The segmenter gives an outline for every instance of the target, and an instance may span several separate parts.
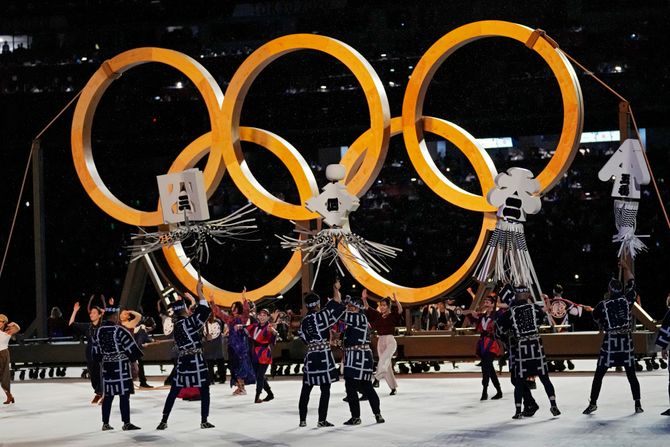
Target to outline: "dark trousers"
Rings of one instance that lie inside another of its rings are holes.
[[[501,390],[499,381],[493,364],[494,356],[489,353],[481,355],[481,357],[482,383],[484,389],[488,388],[489,381],[491,381],[497,391]]]
[[[265,377],[269,365],[265,364],[255,363],[253,364],[256,375],[256,399],[258,399],[260,395],[263,389],[269,396],[273,394],[271,389]]]
[[[516,378],[514,385],[514,395],[515,403],[517,407],[521,407],[522,403],[522,399],[524,399],[526,392],[524,389],[528,390],[528,394],[530,394],[530,391],[524,379]],[[543,374],[537,376],[543,384],[546,393],[549,398],[552,405],[555,405],[555,390],[547,374]],[[525,404],[528,405],[528,402]]]
[[[523,403],[526,407],[536,405],[536,403],[532,395],[530,388],[526,384],[524,379],[518,379],[512,372],[511,376],[511,382],[515,389],[516,394],[517,384],[519,383],[521,384],[522,392],[522,399]]]
[[[327,417],[331,384],[328,383],[320,385],[320,390],[321,394],[320,398],[318,411],[319,421],[325,421]],[[303,383],[300,396],[299,405],[299,410],[300,420],[302,421],[306,420],[310,395],[313,385],[310,385]]]
[[[209,384],[199,386],[201,399],[201,422],[207,422],[210,405],[210,395]],[[167,422],[171,411],[178,395],[182,388],[173,384],[167,397],[164,405],[162,422]]]
[[[125,424],[130,422],[130,394],[124,395],[119,395],[120,403],[120,409],[122,420]],[[109,423],[112,405],[115,395],[105,395],[103,400],[102,407],[102,421],[107,424]]]
[[[94,389],[95,394],[99,395],[103,395],[102,384],[100,363],[92,360],[87,362],[87,367],[92,388]]]
[[[373,414],[380,414],[380,401],[371,381],[346,378],[345,381],[345,388],[350,411],[353,418],[360,418],[360,404],[358,394],[359,389],[369,401]]]
[[[226,380],[226,370],[227,368],[225,360],[222,358],[219,359],[213,359],[207,360],[207,364],[209,373],[210,383],[217,381],[216,376],[214,371],[215,365],[217,369],[218,381],[223,384]]]
[[[174,359],[173,367],[172,367],[171,371],[168,376],[165,380],[164,383],[165,385],[172,384],[176,371],[177,366],[176,359]]]
[[[595,373],[593,380],[590,398],[591,403],[596,403],[600,393],[602,385],[602,381],[608,369],[608,366],[598,366]],[[636,374],[634,366],[624,366],[634,400],[640,400],[640,386]]]
[[[145,385],[147,384],[147,380],[144,369],[144,364],[141,358],[138,361],[138,377],[140,381],[140,385]]]

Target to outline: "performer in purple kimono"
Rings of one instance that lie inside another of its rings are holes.
[[[230,386],[236,385],[237,387],[232,394],[237,395],[246,395],[245,384],[254,384],[256,375],[251,363],[249,340],[246,333],[245,328],[249,319],[250,305],[245,294],[246,288],[242,291],[243,302],[236,301],[232,305],[230,314],[220,310],[217,306],[213,306],[213,310],[216,317],[222,320],[228,326],[229,330],[228,346],[231,375]]]

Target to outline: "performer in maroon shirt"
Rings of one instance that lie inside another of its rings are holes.
[[[395,332],[395,327],[401,325],[402,306],[393,293],[393,299],[396,304],[396,312],[391,312],[391,300],[388,296],[379,301],[378,309],[370,308],[367,299],[367,290],[363,289],[362,298],[365,308],[365,312],[369,322],[373,329],[377,331],[378,337],[377,345],[378,359],[377,369],[375,375],[375,380],[380,380],[384,378],[391,389],[390,395],[395,395],[398,384],[395,378],[393,369],[392,358],[397,348],[397,343],[394,336]]]
[[[482,371],[482,395],[480,400],[484,400],[488,399],[487,389],[490,381],[494,386],[496,390],[496,394],[491,398],[495,400],[502,399],[503,395],[493,364],[493,360],[501,354],[501,349],[498,341],[495,336],[495,321],[497,314],[495,307],[496,305],[496,296],[494,294],[483,297],[480,311],[472,314],[472,318],[476,321],[476,332],[480,334],[480,338],[477,343],[476,348],[476,355],[480,358],[480,362]]]

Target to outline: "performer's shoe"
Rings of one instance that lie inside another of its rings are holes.
[[[215,428],[215,426],[214,425],[207,421],[200,423],[200,428],[203,429]]]
[[[583,414],[588,415],[594,413],[597,409],[597,405],[593,403],[590,403],[588,407],[583,411]]]
[[[392,396],[397,394],[397,392],[396,388],[393,388],[390,393],[391,394],[388,394]]]
[[[362,419],[353,417],[348,420],[344,422],[344,425],[359,425],[361,424],[361,420]]]
[[[379,388],[380,384],[379,380],[377,379],[376,378],[373,382],[373,387],[375,388]]]
[[[5,405],[7,405],[15,403],[15,399],[12,394],[8,394],[7,399],[7,400],[2,403]]]
[[[265,401],[259,398],[256,398],[255,401],[255,403],[262,403]]]
[[[299,423],[299,427],[306,427],[306,422],[305,420],[301,420]]]
[[[266,397],[262,400],[265,402],[268,402],[274,399],[274,397],[273,393],[268,393]]]
[[[482,392],[482,394],[480,400],[481,401],[487,400],[488,398],[487,390],[485,388]]]
[[[532,417],[539,409],[539,405],[535,402],[530,403],[532,404],[526,404],[526,405],[523,411],[523,416],[528,417]]]
[[[92,398],[91,404],[96,404],[102,399],[102,395],[98,394],[95,394],[93,400]]]
[[[124,423],[122,430],[125,431],[140,430],[141,428],[136,426],[133,424],[129,422],[128,423]]]
[[[513,419],[521,419],[525,416],[524,415],[521,411],[518,410],[514,415],[512,418]]]
[[[556,407],[555,405],[550,407],[550,410],[553,416],[559,416],[561,413],[557,406]]]
[[[103,423],[102,427],[102,431],[105,431],[114,430],[114,429],[111,425],[107,423]]]
[[[375,414],[376,423],[385,423],[385,419],[383,418],[381,414]]]
[[[326,420],[323,421],[319,421],[317,424],[317,427],[332,427],[335,425]]]
[[[164,430],[168,428],[168,426],[167,422],[161,421],[157,427],[156,426],[156,430]]]
[[[670,409],[667,410],[661,413],[661,415],[668,416],[670,416]]]
[[[635,408],[635,412],[636,414],[643,413],[644,411],[641,406],[642,405],[636,404]]]
[[[501,390],[497,390],[496,394],[492,397],[491,396],[491,400],[498,400],[502,398],[503,396],[503,394]]]
[[[149,383],[143,382],[145,383],[140,383],[139,388],[151,389],[154,388],[153,386],[148,384]]]

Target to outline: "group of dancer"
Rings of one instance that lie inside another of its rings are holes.
[[[509,356],[510,377],[514,387],[515,419],[532,416],[540,409],[532,395],[528,380],[537,377],[543,385],[550,402],[550,410],[553,416],[561,415],[556,400],[555,389],[549,377],[548,364],[539,332],[539,328],[546,318],[545,312],[541,305],[534,302],[527,287],[504,285],[499,291],[498,296],[492,294],[483,298],[480,312],[473,312],[480,338],[477,344],[477,355],[481,361],[483,390],[481,400],[488,399],[487,388],[490,381],[496,387],[496,393],[491,399],[502,399],[502,393],[492,360],[505,349]],[[603,378],[610,367],[624,367],[631,388],[635,413],[642,413],[640,386],[636,376],[634,348],[632,333],[633,327],[632,308],[636,301],[637,294],[631,267],[626,263],[622,263],[623,281],[612,279],[608,285],[608,291],[604,298],[592,311],[594,319],[604,334],[591,389],[589,404],[583,413],[591,414],[596,411]],[[667,351],[670,340],[670,309],[664,318],[656,344],[661,348],[661,355],[666,360],[668,356]],[[666,410],[662,415],[670,415],[670,410]],[[670,308],[670,295],[666,304]],[[497,341],[502,341],[503,347],[499,345]],[[670,398],[670,383],[668,390]]]
[[[231,367],[231,386],[236,385],[235,395],[246,394],[244,384],[257,384],[255,403],[267,402],[275,398],[264,374],[272,361],[272,347],[276,341],[277,332],[269,321],[272,317],[268,309],[263,309],[253,316],[250,312],[250,304],[243,293],[243,302],[234,302],[230,315],[205,299],[201,281],[197,285],[198,303],[188,292],[168,305],[169,325],[164,320],[164,330],[174,338],[176,358],[173,371],[170,375],[170,389],[164,405],[162,418],[156,429],[165,431],[174,404],[181,391],[197,389],[201,404],[201,428],[211,428],[215,426],[208,421],[210,402],[209,388],[211,377],[209,366],[204,355],[204,346],[211,334],[213,320],[223,321],[230,333]],[[86,360],[92,386],[95,392],[92,403],[100,403],[102,407],[102,431],[112,430],[110,423],[111,407],[115,396],[119,396],[121,416],[124,430],[136,430],[140,428],[130,422],[130,395],[134,393],[133,371],[142,357],[142,337],[137,337],[138,330],[147,329],[139,322],[147,320],[135,311],[120,311],[111,298],[104,308],[88,304],[90,323],[77,323],[73,321],[80,308],[79,302],[74,305],[70,325],[87,337]],[[18,326],[11,324],[3,334],[8,334],[8,338],[18,331]],[[140,387],[150,387],[142,373]],[[259,398],[263,389],[267,393],[264,399]],[[9,394],[9,385],[5,388]]]
[[[320,387],[317,428],[334,426],[327,418],[331,384],[339,380],[340,370],[332,351],[331,329],[341,326],[343,355],[341,367],[351,417],[344,424],[361,425],[360,392],[369,403],[376,422],[384,423],[373,381],[385,379],[394,396],[397,390],[392,361],[397,345],[394,335],[395,328],[400,325],[402,306],[395,297],[380,299],[376,309],[369,305],[367,291],[363,290],[361,297],[341,296],[339,279],[333,286],[333,296],[322,308],[320,296],[312,292],[304,298],[307,311],[300,324],[299,335],[306,345],[302,388],[299,400],[299,426],[306,426],[310,394],[314,386]],[[169,304],[172,331],[177,355],[170,388],[157,429],[167,430],[169,416],[180,391],[186,388],[198,388],[201,402],[201,428],[215,427],[208,421],[210,402],[210,374],[203,354],[204,326],[214,318],[221,320],[230,330],[231,359],[231,386],[236,385],[235,395],[246,395],[245,384],[256,384],[255,403],[267,402],[275,398],[264,374],[272,363],[272,348],[278,337],[272,322],[278,316],[263,308],[250,319],[250,303],[247,299],[234,303],[229,314],[204,298],[202,282],[197,285],[198,302],[188,293]],[[539,330],[546,317],[545,308],[534,301],[528,287],[504,285],[499,290],[484,297],[478,310],[470,314],[480,335],[476,348],[482,370],[482,400],[488,399],[489,382],[497,391],[490,399],[501,399],[503,394],[493,363],[495,358],[507,351],[511,381],[514,387],[515,419],[533,416],[540,407],[533,398],[528,380],[536,377],[543,384],[553,417],[560,415]],[[111,299],[104,309],[88,304],[90,323],[75,323],[76,328],[87,336],[86,360],[95,394],[93,402],[102,404],[102,431],[111,430],[110,417],[113,400],[118,396],[124,431],[140,429],[130,421],[130,396],[134,391],[132,364],[142,358],[142,349],[123,320],[140,319],[141,315],[121,318],[118,308]],[[605,298],[592,309],[593,317],[604,333],[588,404],[583,414],[595,413],[604,375],[610,367],[624,367],[630,385],[636,413],[642,413],[640,386],[636,376],[631,313],[637,295],[631,268],[622,262],[623,281],[611,279]],[[21,329],[0,313],[0,380],[7,398],[4,405],[16,402],[10,391],[10,365],[8,342]],[[658,332],[657,342],[663,358],[667,360],[670,341],[670,309]],[[376,371],[371,344],[373,330],[378,334]],[[70,324],[79,308],[78,303],[74,309]],[[668,408],[662,415],[670,415]]]
[[[359,390],[368,402],[377,423],[386,422],[381,414],[379,398],[373,386],[374,359],[371,347],[371,336],[372,328],[366,315],[369,311],[366,294],[363,298],[347,296],[343,304],[340,289],[340,282],[336,281],[333,287],[333,297],[321,309],[321,298],[315,293],[311,293],[304,299],[307,312],[300,325],[299,336],[307,346],[303,370],[303,383],[299,401],[299,426],[305,428],[310,394],[314,386],[319,385],[321,394],[319,403],[317,427],[330,427],[335,425],[327,420],[331,384],[339,379],[339,369],[333,354],[330,338],[330,331],[333,326],[341,322],[344,326],[342,343],[343,349],[342,365],[345,382],[346,398],[351,416],[343,425],[361,425],[360,400],[358,394]],[[391,350],[396,341],[383,343],[379,351],[384,353],[384,358],[380,357],[377,378],[386,378],[394,395],[397,385],[392,371],[391,358],[395,349]],[[397,320],[390,312],[390,303],[386,300],[379,314],[373,321],[380,327],[384,326],[388,317],[389,325]]]

